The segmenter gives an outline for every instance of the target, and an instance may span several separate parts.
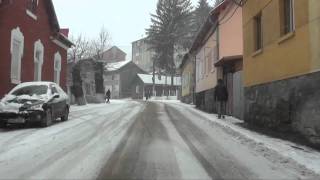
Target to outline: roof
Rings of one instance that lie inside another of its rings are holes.
[[[189,53],[192,53],[196,51],[203,43],[203,42],[207,36],[208,33],[214,33],[214,32],[218,26],[218,17],[221,10],[223,10],[224,7],[230,3],[230,1],[229,0],[225,0],[223,1],[211,10],[210,14],[208,15],[207,19],[198,32],[195,39],[194,40],[191,48],[190,49]]]
[[[46,3],[45,3],[47,6],[49,14],[49,21],[56,32],[59,32],[60,28],[60,27],[57,16],[55,10],[52,0],[45,0]]]
[[[189,53],[186,53],[183,57],[182,61],[179,67],[181,70],[185,64],[186,64],[189,59]]]
[[[120,48],[116,46],[113,46],[104,52],[103,53],[103,54],[107,53],[113,49],[115,49],[122,53],[126,55],[126,53],[120,49]]]
[[[138,40],[133,41],[132,44],[142,41],[148,40],[147,39],[147,37],[144,37]]]
[[[224,57],[220,59],[216,62],[215,63],[216,68],[218,66],[223,66],[225,64],[234,63],[232,62],[238,61],[243,59],[243,56],[241,55],[237,55],[233,56],[230,56]]]
[[[60,33],[66,37],[70,36],[69,35],[69,29],[67,28],[62,28],[61,30],[60,28]]]
[[[52,0],[44,0],[48,11],[49,16],[49,20],[50,24],[52,27],[55,34],[55,37],[60,41],[69,47],[71,47],[73,44],[69,39],[60,32],[60,27],[57,16],[55,10]]]
[[[171,85],[171,76],[162,76],[160,81],[157,76],[156,74],[155,79],[155,84],[158,85]],[[147,74],[139,74],[137,75],[140,80],[141,78],[141,81],[145,84],[153,84],[152,78],[153,80],[153,75]],[[174,77],[174,85],[176,86],[180,86],[181,84],[181,77]]]
[[[113,63],[109,63],[105,66],[105,70],[109,72],[116,71],[122,68],[131,62],[132,62],[131,60],[129,61],[124,61]]]

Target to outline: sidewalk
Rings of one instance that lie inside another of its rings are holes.
[[[199,120],[203,120],[207,121],[211,125],[219,126],[232,135],[243,144],[246,144],[255,149],[262,152],[268,151],[272,153],[274,152],[279,154],[281,156],[292,160],[298,164],[303,166],[312,171],[320,175],[320,152],[309,147],[301,145],[288,141],[277,138],[271,137],[267,135],[247,129],[239,125],[244,123],[244,121],[231,117],[227,117],[226,120],[221,120],[217,118],[217,115],[213,114],[209,114],[202,111],[198,110],[192,105],[184,104],[178,101],[157,101],[171,105],[175,105],[182,106],[195,113],[199,115]],[[287,159],[283,159],[283,163],[289,163]]]

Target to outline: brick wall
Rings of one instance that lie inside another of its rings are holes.
[[[61,63],[62,68],[61,73],[60,85],[66,90],[67,62],[67,51],[52,42],[50,38],[53,34],[52,27],[49,21],[49,15],[45,5],[46,1],[39,1],[37,12],[37,20],[35,20],[26,13],[26,1],[22,0],[17,0],[0,8],[1,19],[0,20],[0,37],[1,41],[0,46],[0,80],[1,84],[0,89],[0,97],[7,93],[10,89],[14,87],[15,85],[11,83],[10,75],[11,61],[10,47],[11,41],[11,30],[19,27],[24,36],[24,54],[21,61],[21,82],[34,81],[34,44],[39,38],[44,46],[44,60],[42,68],[42,81],[54,81],[54,53],[59,52],[62,58]]]

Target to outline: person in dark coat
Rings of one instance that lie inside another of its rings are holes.
[[[146,91],[145,96],[146,96],[146,100],[147,102],[150,96],[149,95],[149,91]]]
[[[220,119],[222,118],[220,117],[225,118],[226,112],[226,103],[228,100],[228,92],[226,86],[224,84],[222,79],[219,79],[218,81],[218,85],[215,87],[214,98],[217,103],[218,101],[218,118]]]
[[[106,93],[106,103],[110,103],[110,99],[111,93],[109,88],[108,91]]]

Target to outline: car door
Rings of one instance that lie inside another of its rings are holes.
[[[62,90],[62,88],[57,85],[56,87],[60,95],[60,100],[61,98],[60,105],[61,111],[61,115],[62,117],[65,113],[65,110],[69,103],[68,101],[68,97],[66,93]]]
[[[60,97],[59,98],[55,98],[51,101],[52,113],[55,119],[56,118],[57,118],[61,116],[61,111],[63,110],[60,110],[64,108],[62,107],[61,107],[63,103],[62,102],[61,95],[60,95],[58,90],[56,86],[55,85],[51,85],[51,89],[52,95],[57,94],[59,94]]]

